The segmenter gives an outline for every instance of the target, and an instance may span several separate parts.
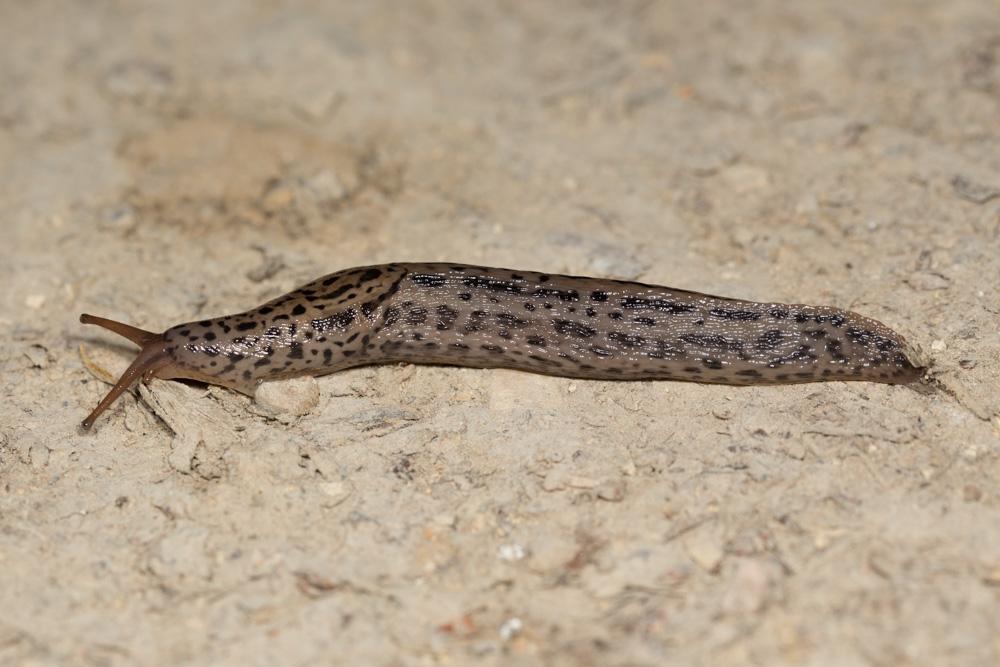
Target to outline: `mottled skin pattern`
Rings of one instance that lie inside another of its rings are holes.
[[[327,275],[248,312],[175,326],[158,335],[121,326],[120,332],[144,346],[129,382],[142,375],[194,379],[252,394],[259,382],[309,374],[320,375],[359,365],[392,362],[429,363],[481,367],[503,367],[561,376],[598,379],[668,379],[744,385],[851,379],[904,384],[918,379],[923,374],[904,338],[877,321],[832,307],[750,302],[631,282],[452,264],[408,263],[355,268]],[[87,321],[109,326],[106,321],[86,315]]]

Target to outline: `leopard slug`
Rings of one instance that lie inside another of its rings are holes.
[[[183,378],[224,386],[252,395],[258,383],[306,374],[321,375],[360,365],[399,362],[509,368],[566,377],[620,380],[663,379],[742,385],[796,383],[829,380],[856,380],[893,383],[912,383],[924,374],[917,353],[901,336],[876,320],[833,307],[752,302],[633,282],[442,263],[397,263],[344,270],[321,278],[244,313],[186,323],[155,333],[87,314],[81,315],[81,323],[99,325],[125,337],[142,347],[136,359],[82,424],[85,429],[140,377]]]

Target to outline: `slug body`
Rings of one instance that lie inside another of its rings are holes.
[[[81,315],[81,322],[99,324],[143,346],[137,358],[82,426],[89,429],[98,415],[139,377],[184,378],[220,385],[251,395],[260,382],[308,374],[320,375],[359,365],[399,362],[509,368],[567,377],[620,380],[665,379],[744,385],[843,380],[907,383],[919,379],[923,372],[905,339],[878,321],[832,307],[751,302],[632,282],[442,263],[402,263],[349,269],[325,276],[245,313],[177,325],[158,334],[89,315]]]

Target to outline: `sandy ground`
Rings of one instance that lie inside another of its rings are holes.
[[[0,3],[0,665],[457,665],[461,664],[644,665],[988,665],[1000,661],[1000,331],[1000,15],[994,2],[437,2],[112,2]],[[76,321],[84,310],[159,331],[180,321],[242,311],[327,271],[394,260],[443,260],[625,278],[747,298],[831,304],[862,311],[902,331],[935,360],[936,389],[835,383],[773,388],[570,381],[502,371],[396,366],[359,369],[301,384],[305,414],[282,413],[226,390],[159,381],[127,395],[87,435],[76,428],[132,354],[130,345]]]

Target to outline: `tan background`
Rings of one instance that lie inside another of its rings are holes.
[[[987,665],[1000,659],[1000,360],[1000,13],[993,2],[507,2],[160,2],[0,3],[0,346],[0,664],[33,665],[594,664]],[[84,310],[153,329],[248,308],[333,269],[392,260],[443,260],[626,278],[739,297],[840,305],[878,318],[903,332],[935,359],[939,390],[839,383],[744,389],[689,384],[584,382],[498,371],[400,366],[353,370],[299,387],[320,397],[304,417],[279,414],[228,391],[161,381],[122,400],[86,435],[75,427],[108,388],[95,375],[121,370],[132,346],[75,321]]]

